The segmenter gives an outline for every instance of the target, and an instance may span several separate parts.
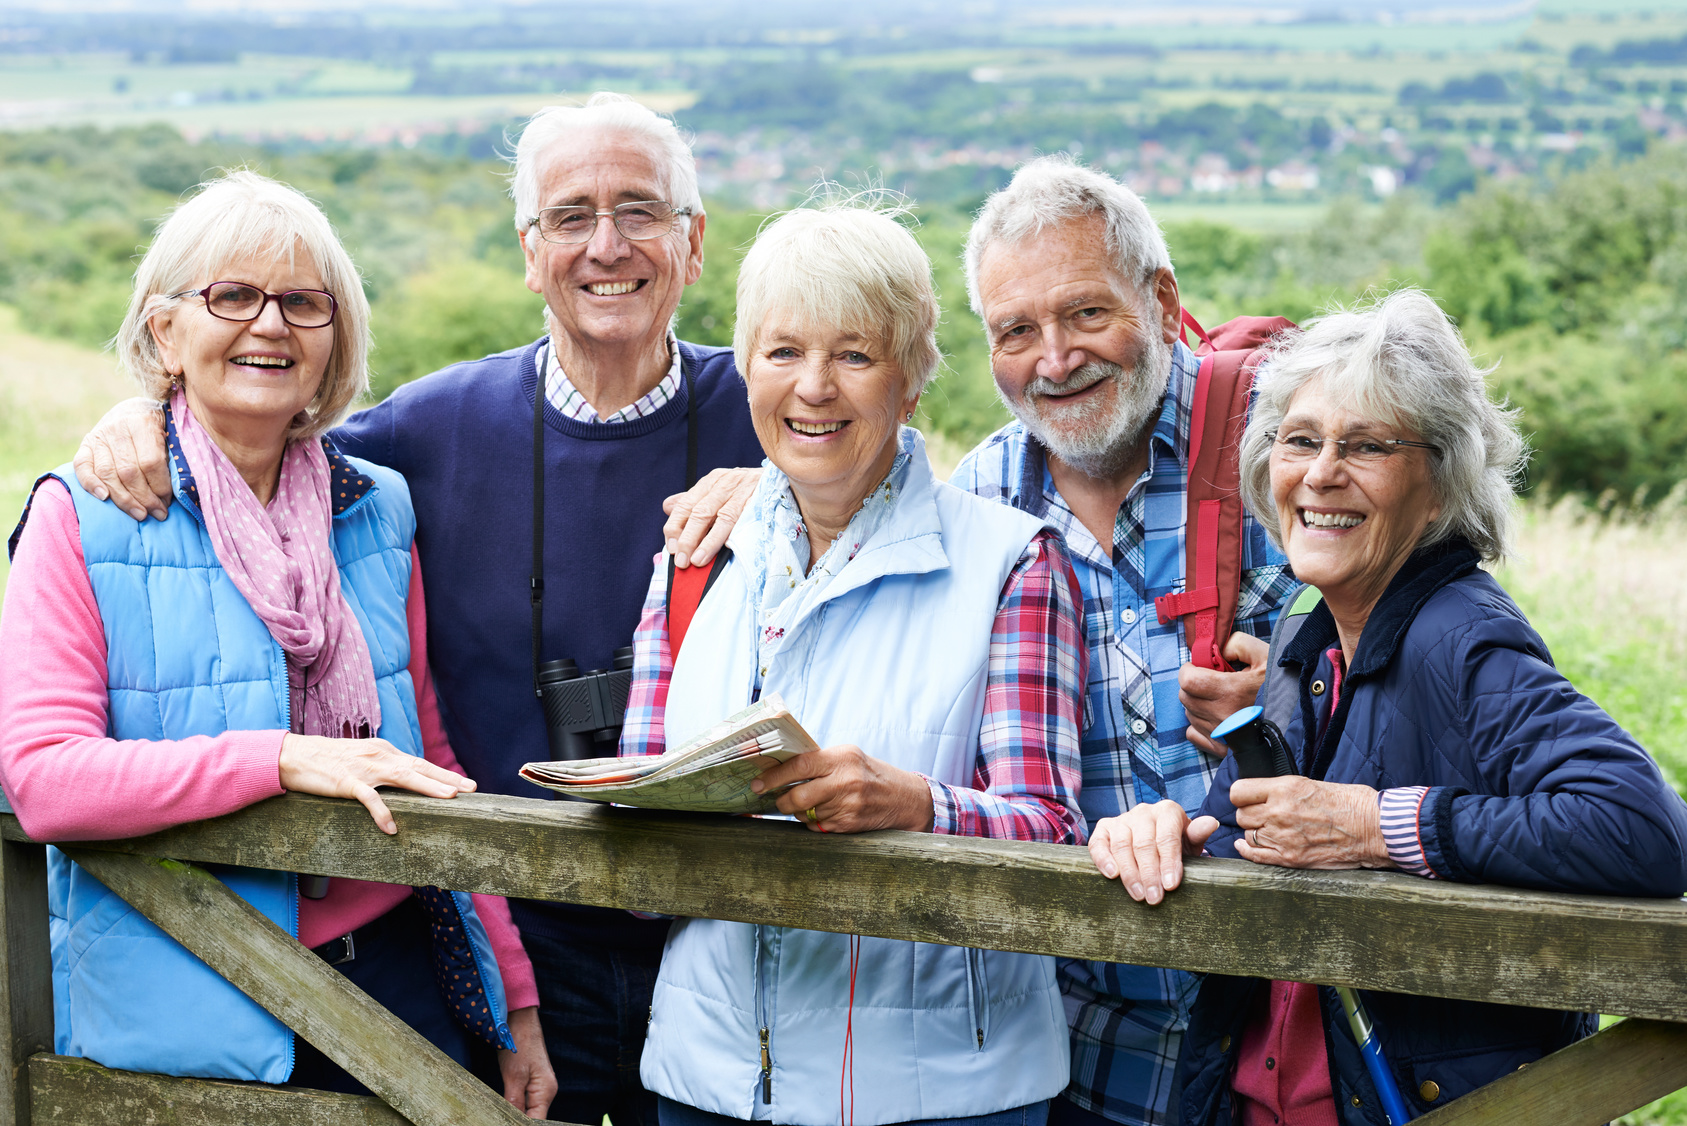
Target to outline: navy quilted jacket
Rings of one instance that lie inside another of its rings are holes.
[[[1427,861],[1440,878],[1547,890],[1671,898],[1687,891],[1687,809],[1634,738],[1555,670],[1545,644],[1502,588],[1477,566],[1478,558],[1467,542],[1456,540],[1419,551],[1402,567],[1367,622],[1333,716],[1319,741],[1311,683],[1330,674],[1324,651],[1339,644],[1333,619],[1321,603],[1281,655],[1272,675],[1299,678],[1301,708],[1284,733],[1306,777],[1373,787],[1431,786],[1420,810],[1419,830]],[[1406,1100],[1419,1115],[1592,1032],[1594,1016],[1364,991],[1363,997]],[[1183,1046],[1179,1073],[1184,1126],[1232,1121],[1228,1079],[1241,1035],[1264,982],[1213,975],[1204,981]],[[1332,988],[1320,989],[1336,1105],[1344,1126],[1382,1126],[1385,1120]],[[1223,764],[1202,810],[1223,823],[1207,846],[1213,856],[1234,857],[1239,831],[1228,795],[1236,767]]]

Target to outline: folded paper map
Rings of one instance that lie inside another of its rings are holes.
[[[664,754],[528,763],[519,772],[524,779],[568,795],[598,801],[649,808],[738,814],[776,812],[775,803],[782,790],[755,794],[749,783],[764,771],[799,754],[819,748],[775,694],[719,722],[689,742]]]

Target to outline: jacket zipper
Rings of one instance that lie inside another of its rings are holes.
[[[770,1036],[770,1020],[767,1013],[765,986],[763,927],[759,924],[754,927],[755,955],[756,999],[759,1021],[758,1037],[759,1047],[761,1097],[764,1104],[771,1107],[772,1101],[772,1092]]]
[[[968,999],[969,1017],[975,1031],[977,1050],[982,1051],[984,1047],[986,1018],[985,1014],[988,1003],[982,961],[984,952],[964,947],[968,984]]]
[[[759,1031],[761,1074],[762,1100],[771,1106],[771,1060],[769,1044],[770,1029],[764,1024]]]

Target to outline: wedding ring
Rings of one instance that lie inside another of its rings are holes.
[[[1251,847],[1258,848],[1258,841],[1257,830],[1248,830],[1246,835],[1247,841]]]
[[[817,807],[811,807],[805,811],[804,816],[809,823],[818,823]]]

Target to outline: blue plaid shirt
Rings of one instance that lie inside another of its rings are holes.
[[[1044,518],[1064,536],[1084,598],[1084,621],[1091,662],[1086,691],[1087,727],[1081,742],[1083,782],[1079,803],[1089,823],[1168,796],[1190,810],[1200,807],[1219,763],[1184,738],[1188,722],[1178,698],[1178,672],[1190,657],[1178,623],[1159,624],[1153,598],[1183,589],[1184,538],[1190,419],[1199,361],[1182,343],[1174,345],[1169,388],[1151,437],[1148,466],[1119,510],[1111,544],[1104,549],[1070,510],[1053,485],[1042,447],[1016,421],[993,435],[962,460],[951,483]],[[1071,1083],[1065,1095],[1086,1110],[1131,1126],[1164,1124],[1178,1050],[1197,983],[1185,972],[1107,963],[1061,960],[1060,978],[1072,1034]],[[1251,516],[1244,520],[1242,577],[1236,628],[1268,639],[1277,612],[1296,586],[1285,560]]]

